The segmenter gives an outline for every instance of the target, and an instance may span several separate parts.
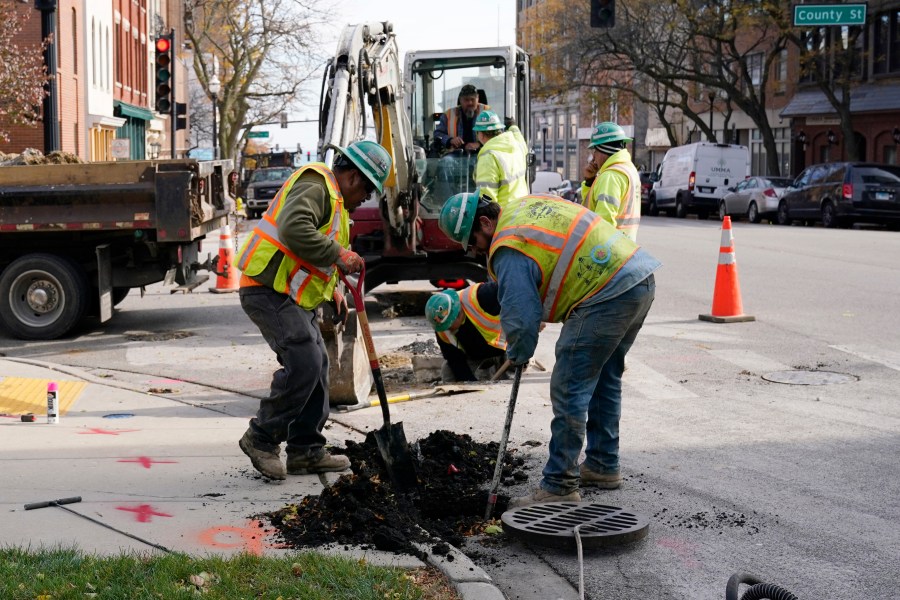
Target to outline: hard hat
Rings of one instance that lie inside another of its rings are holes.
[[[619,149],[619,145],[612,144],[615,142],[628,142],[633,140],[627,136],[621,126],[612,122],[602,122],[595,127],[590,139],[589,148],[600,147],[605,150],[613,149],[613,153]]]
[[[461,244],[465,250],[467,248],[474,222],[479,197],[477,193],[460,193],[449,198],[442,208],[438,222],[439,228],[451,239]]]
[[[383,193],[383,186],[390,173],[392,165],[392,160],[388,152],[380,145],[372,141],[365,140],[354,142],[345,148],[337,149],[358,168],[362,173],[375,187],[379,194]]]
[[[488,131],[501,130],[505,128],[504,124],[495,112],[488,110],[482,110],[478,115],[473,126],[473,131]]]
[[[426,319],[433,327],[435,331],[439,333],[448,330],[456,320],[460,312],[461,306],[457,292],[452,290],[447,290],[435,294],[427,301],[425,308],[425,313]]]

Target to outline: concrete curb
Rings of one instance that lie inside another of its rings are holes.
[[[493,582],[490,576],[461,551],[448,543],[450,550],[446,555],[441,555],[431,552],[431,546],[424,544],[413,544],[426,555],[426,562],[441,571],[444,576],[450,581],[454,588],[463,600],[506,600],[506,596]]]

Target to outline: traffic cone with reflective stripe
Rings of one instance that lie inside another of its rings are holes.
[[[237,291],[239,288],[239,273],[235,265],[235,254],[234,243],[231,233],[231,229],[229,225],[224,225],[220,231],[220,240],[218,258],[215,271],[217,276],[216,287],[208,290],[213,293],[224,293]]]
[[[730,216],[725,216],[723,220],[718,264],[717,268],[711,314],[707,315],[699,315],[700,320],[722,323],[750,321],[755,321],[755,317],[743,314],[743,308],[739,284]]]

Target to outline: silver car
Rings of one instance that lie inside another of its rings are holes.
[[[757,223],[764,218],[773,222],[777,214],[779,201],[786,188],[792,184],[792,179],[783,178],[755,176],[743,180],[730,189],[720,202],[719,209],[720,221],[727,215],[737,218],[746,217],[751,223]]]

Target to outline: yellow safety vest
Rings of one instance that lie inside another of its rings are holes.
[[[462,132],[457,132],[459,121],[459,116],[461,109],[459,106],[450,108],[446,111],[447,123],[447,132],[450,138],[458,137],[462,137]],[[478,103],[476,107],[476,117],[481,111],[490,109],[489,105]]]
[[[490,315],[479,304],[477,298],[477,292],[481,284],[479,283],[470,286],[458,294],[462,309],[468,319],[478,331],[488,344],[498,349],[505,350],[507,345],[501,329],[499,316]],[[449,344],[464,350],[453,331],[447,330],[436,334],[440,339]]]
[[[583,207],[554,196],[531,195],[511,203],[501,210],[488,257],[489,274],[496,279],[492,261],[495,252],[502,247],[512,248],[532,258],[541,270],[541,282],[539,290],[543,305],[543,321],[560,322],[566,319],[573,308],[602,289],[639,247],[622,232],[618,231],[600,217]]]
[[[527,166],[527,150],[520,133],[517,138],[515,132],[507,131],[488,140],[479,152],[475,175],[475,183],[481,194],[487,195],[503,207],[510,201],[523,197],[529,193],[526,176]]]
[[[641,187],[639,174],[633,164],[627,150],[623,149],[609,157],[600,170],[590,188],[582,184],[582,204],[602,217],[608,222],[614,225],[635,242],[640,221],[641,211],[640,191]]]
[[[312,310],[323,302],[331,300],[338,276],[335,266],[319,267],[311,264],[294,254],[280,239],[278,234],[277,219],[284,205],[285,199],[296,181],[306,172],[311,170],[323,175],[331,199],[332,213],[328,222],[319,228],[319,232],[345,247],[349,247],[349,214],[343,207],[343,199],[333,173],[323,163],[312,163],[297,170],[282,187],[259,222],[241,248],[237,260],[237,267],[246,275],[251,277],[261,274],[279,250],[283,255],[272,288],[286,294],[305,310]]]

